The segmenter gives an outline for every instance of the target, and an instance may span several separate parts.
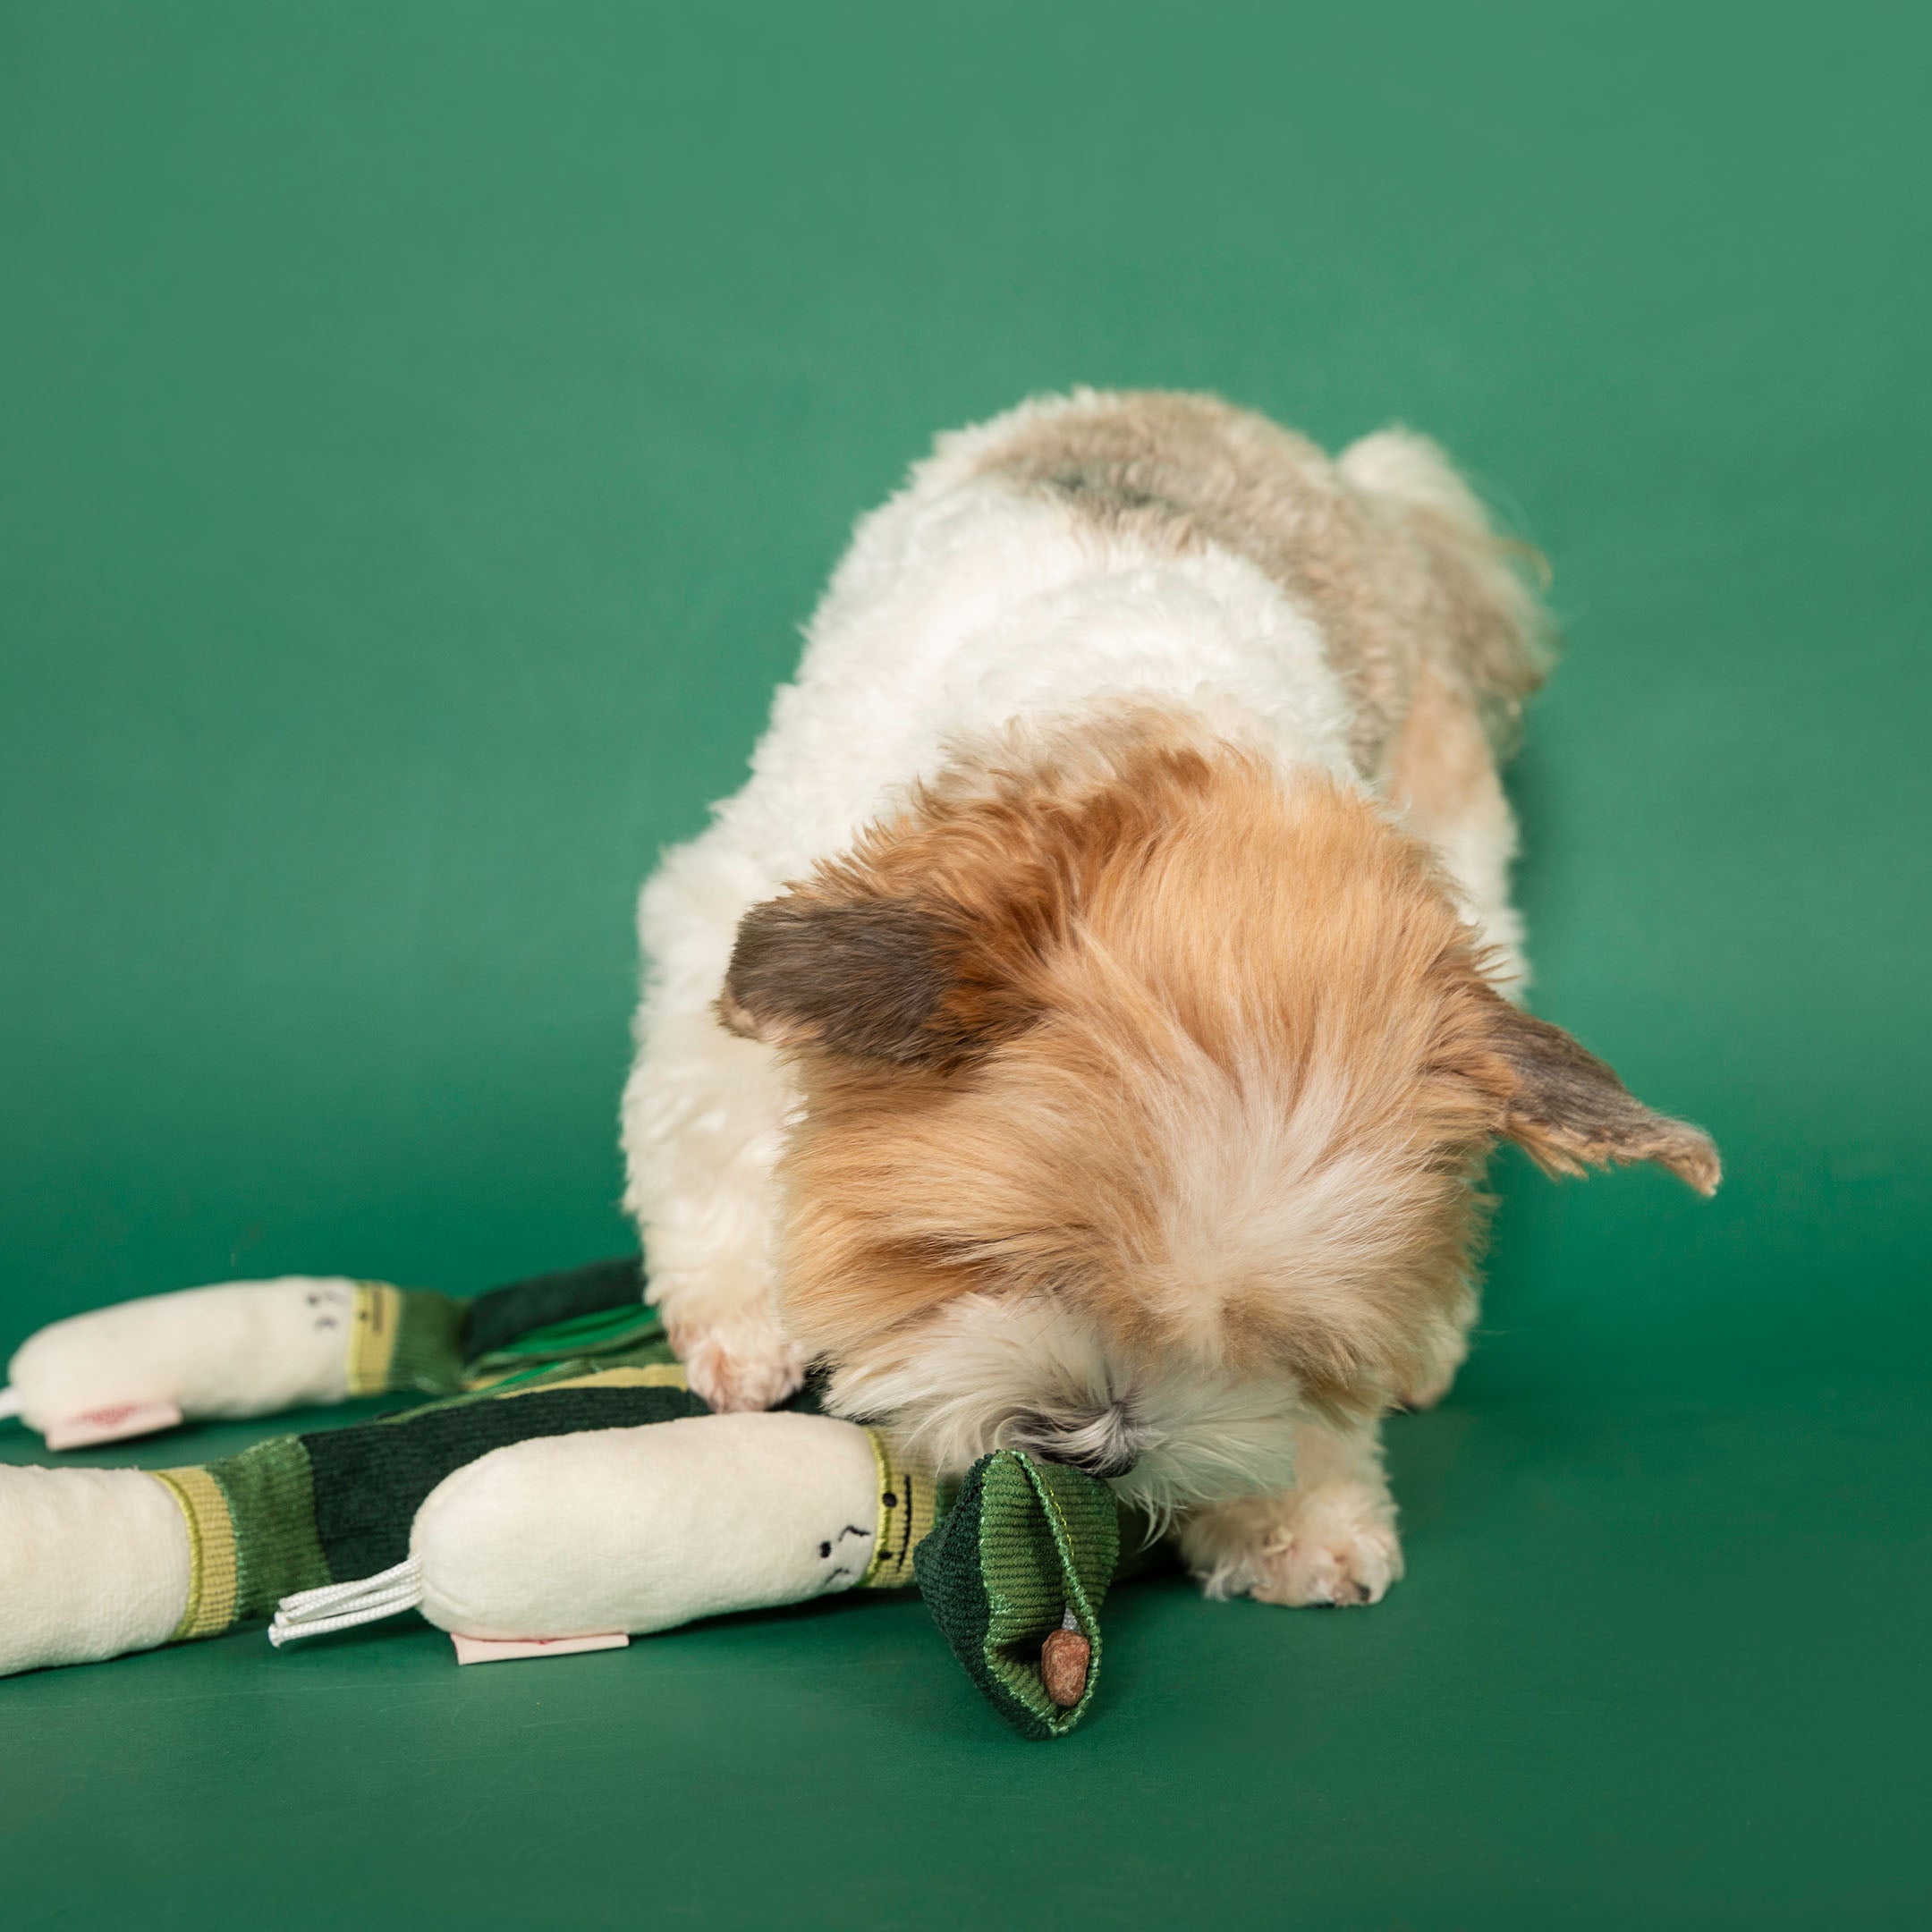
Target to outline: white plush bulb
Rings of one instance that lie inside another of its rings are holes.
[[[0,1676],[37,1667],[100,1660],[163,1644],[174,1633],[185,1611],[191,1583],[190,1538],[182,1512],[165,1485],[146,1472],[0,1467]]]
[[[424,1616],[452,1632],[501,1640],[664,1631],[702,1616],[792,1603],[854,1586],[869,1566],[876,1541],[879,1488],[877,1460],[864,1428],[819,1415],[764,1413],[716,1415],[532,1440],[497,1449],[447,1477],[418,1511],[410,1546],[421,1569]]]
[[[41,1433],[83,1414],[140,1404],[173,1404],[187,1418],[240,1418],[268,1414],[300,1404],[338,1402],[347,1392],[350,1339],[357,1285],[347,1278],[290,1276],[196,1288],[122,1303],[55,1323],[32,1336],[14,1355],[8,1372],[12,1389],[21,1419]]]

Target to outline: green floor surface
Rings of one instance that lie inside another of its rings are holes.
[[[1174,1581],[1121,1592],[1096,1716],[1063,1744],[1021,1745],[979,1701],[916,1601],[863,1600],[709,1626],[586,1657],[463,1672],[420,1625],[274,1653],[258,1635],[0,1684],[0,1912],[9,1928],[893,1927],[1904,1928],[1927,1924],[1931,1090],[1926,325],[1932,255],[1924,9],[1885,5],[863,6],[0,1],[0,1343],[97,1301],[230,1275],[339,1269],[465,1291],[622,1246],[613,1121],[631,994],[631,895],[657,852],[729,790],[844,533],[936,429],[1074,382],[1212,386],[1337,443],[1394,419],[1440,436],[1549,556],[1568,650],[1516,768],[1538,1008],[1613,1060],[1648,1100],[1712,1127],[1731,1172],[1709,1206],[1650,1173],[1554,1189],[1509,1157],[1484,1340],[1445,1409],[1392,1428],[1411,1575],[1366,1614],[1207,1605]],[[244,1440],[215,1429],[148,1450],[165,1463]]]
[[[1108,1679],[1088,1727],[1051,1746],[1020,1743],[970,1688],[918,1600],[895,1593],[714,1623],[588,1657],[459,1670],[446,1638],[413,1620],[275,1653],[259,1632],[0,1685],[8,1915],[13,1925],[632,1927],[989,1928],[1031,1922],[1099,1927],[1822,1928],[1924,1923],[1924,1617],[1932,1563],[1900,1453],[1928,1447],[1916,1392],[1789,1390],[1741,1403],[1649,1397],[1639,1387],[1512,1389],[1479,1374],[1465,1398],[1393,1430],[1412,1576],[1370,1615],[1206,1604],[1178,1579],[1123,1587],[1108,1604]]]

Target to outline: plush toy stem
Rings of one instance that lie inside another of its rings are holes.
[[[1055,1705],[1066,1710],[1077,1707],[1084,1695],[1091,1661],[1091,1646],[1080,1627],[1076,1614],[1071,1606],[1064,1614],[1061,1627],[1048,1634],[1042,1643],[1040,1670],[1042,1684]]]

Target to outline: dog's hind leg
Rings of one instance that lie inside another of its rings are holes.
[[[1511,894],[1511,870],[1517,849],[1517,826],[1499,774],[1496,754],[1473,701],[1457,691],[1440,667],[1425,664],[1394,744],[1389,777],[1389,792],[1415,830],[1435,846],[1460,893],[1466,914],[1490,955],[1492,982],[1512,1001],[1521,1000],[1529,981],[1522,920]],[[1467,1327],[1458,1348],[1443,1358],[1427,1381],[1398,1392],[1403,1406],[1416,1410],[1431,1409],[1446,1394],[1468,1353]]]
[[[1528,981],[1523,925],[1511,894],[1511,869],[1519,846],[1517,827],[1490,742],[1474,706],[1436,666],[1425,665],[1394,743],[1388,780],[1389,793],[1415,831],[1434,845],[1460,892],[1465,911],[1494,958],[1493,981],[1509,998],[1518,998]]]
[[[1474,493],[1438,446],[1407,431],[1387,430],[1365,437],[1343,454],[1339,468],[1347,480],[1395,520],[1424,572],[1425,592],[1411,613],[1415,654],[1382,775],[1388,794],[1440,853],[1485,944],[1494,950],[1497,988],[1516,998],[1526,982],[1521,923],[1510,897],[1509,872],[1517,847],[1516,825],[1499,777],[1499,760],[1513,744],[1523,704],[1542,684],[1549,665],[1548,621],[1523,566],[1538,562],[1525,547],[1504,540]]]

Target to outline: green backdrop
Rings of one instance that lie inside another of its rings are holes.
[[[9,1925],[617,1927],[1881,1927],[1926,1923],[1928,1000],[1927,26],[1911,5],[766,6],[10,3],[0,6],[1,1352],[47,1319],[114,1298],[229,1275],[339,1269],[466,1290],[622,1246],[613,1113],[626,1056],[636,883],[730,789],[844,533],[936,429],[1073,382],[1211,386],[1336,443],[1394,419],[1442,437],[1549,555],[1569,648],[1517,769],[1539,1008],[1613,1059],[1644,1097],[1715,1129],[1731,1176],[1713,1206],[1648,1173],[1553,1189],[1510,1158],[1483,1343],[1445,1408],[1392,1428],[1411,1575],[1370,1614],[1206,1605],[1175,1580],[1118,1597],[1103,1706],[1065,1744],[1022,1747],[979,1703],[915,1602],[872,1601],[704,1627],[608,1655],[459,1674],[435,1632],[385,1629],[278,1656],[256,1636],[0,1684],[0,1892]],[[242,1441],[232,1428],[147,1449],[161,1463]]]

